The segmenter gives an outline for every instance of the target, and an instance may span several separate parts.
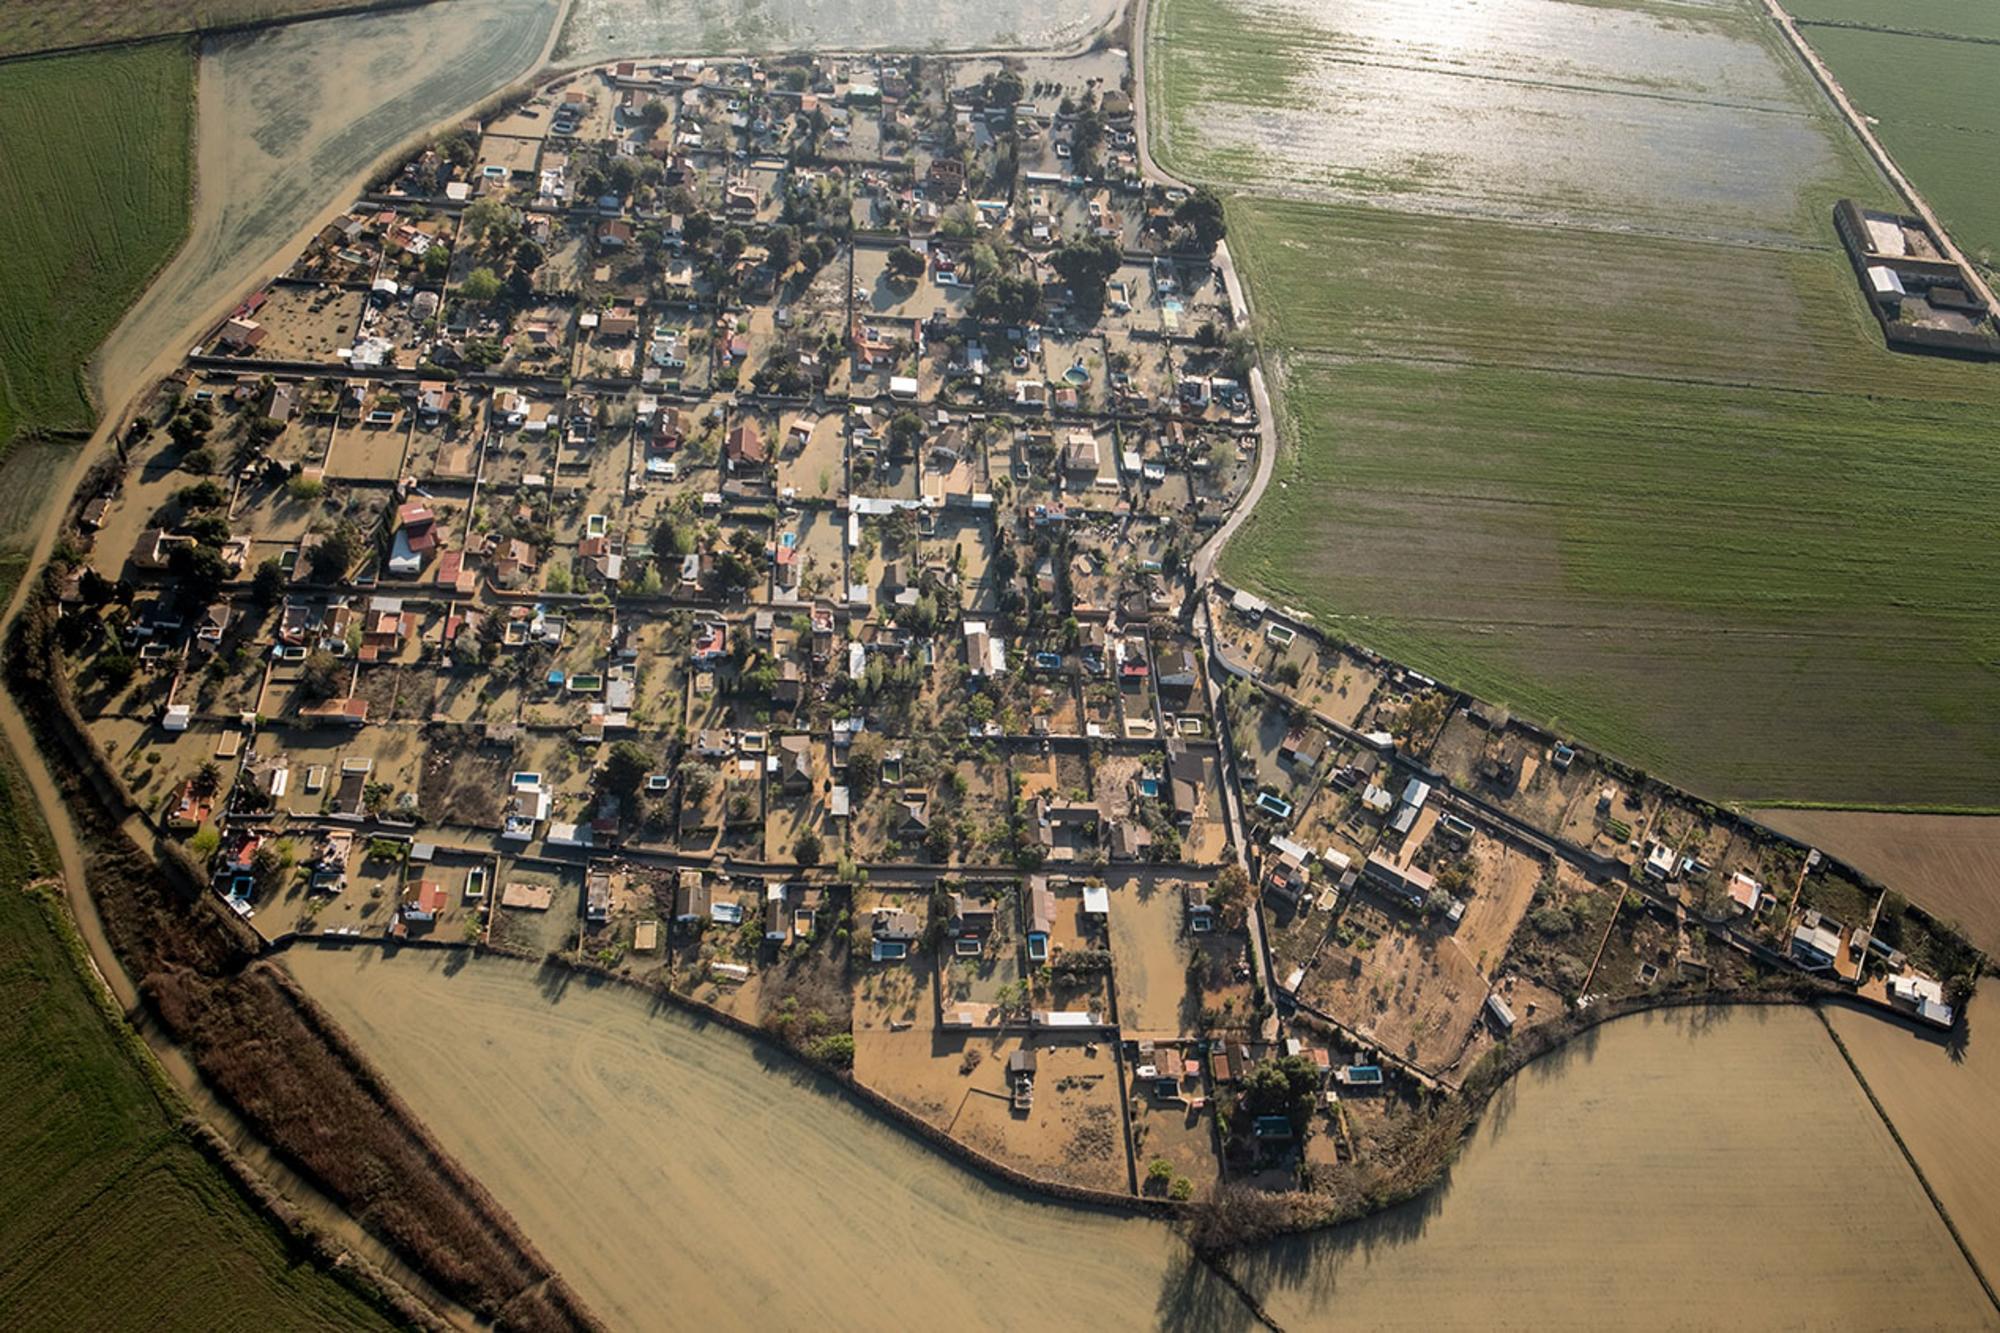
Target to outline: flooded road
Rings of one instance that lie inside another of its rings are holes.
[[[1039,1202],[986,1184],[780,1058],[623,988],[549,978],[531,964],[355,949],[293,949],[285,960],[459,1160],[479,1176],[591,1305],[618,1326],[818,1324],[854,1328],[936,1319],[960,1327],[1249,1327],[1243,1303],[1196,1268],[1166,1226]],[[1994,1327],[1994,1311],[1817,1019],[1804,1009],[1687,1012],[1622,1020],[1528,1073],[1495,1102],[1443,1191],[1372,1222],[1266,1249],[1236,1266],[1287,1330],[1342,1327],[1808,1326],[1830,1307],[1855,1326]]]

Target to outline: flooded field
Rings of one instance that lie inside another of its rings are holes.
[[[1189,1270],[1173,1234],[1156,1224],[1041,1202],[990,1186],[861,1109],[830,1084],[722,1029],[707,1030],[625,988],[546,981],[534,966],[487,958],[455,969],[439,954],[292,950],[285,962],[383,1070],[450,1151],[488,1187],[595,1311],[613,1327],[1052,1327],[1240,1326],[1248,1315],[1228,1289]]]
[[[2000,1098],[2000,997],[1990,980],[1968,1007],[1967,1041],[1955,1051],[1935,1037],[1849,1008],[1829,1008],[1832,1025],[1939,1197],[1976,1261],[1992,1281],[2000,1271],[2000,1148],[1991,1132]]]
[[[1289,1331],[1354,1326],[1385,1328],[1814,1327],[1832,1310],[1852,1328],[1995,1327],[2000,1321],[1859,1086],[1810,1011],[1789,1009],[1673,1013],[1618,1021],[1584,1044],[1531,1068],[1490,1110],[1443,1192],[1325,1239],[1276,1246],[1244,1269],[1277,1323]]]
[[[865,0],[734,0],[698,5],[679,0],[575,0],[556,54],[563,63],[588,63],[624,56],[720,53],[737,51],[899,49],[918,51],[1064,47],[1078,44],[1112,20],[1122,0],[995,0],[991,3],[923,3],[919,0],[870,3]]]
[[[1037,1202],[993,1188],[862,1111],[829,1085],[719,1029],[708,1030],[627,990],[551,980],[531,965],[489,959],[458,965],[433,954],[293,949],[286,963],[376,1062],[447,1147],[488,1186],[599,1313],[615,1325],[821,1323],[833,1327],[943,1321],[954,1326],[1247,1327],[1241,1303],[1190,1268],[1166,1227]],[[1993,1310],[1816,1018],[1801,1009],[1626,1019],[1531,1072],[1496,1103],[1443,1192],[1375,1222],[1264,1251],[1241,1266],[1283,1327],[1803,1326],[1833,1308],[1855,1326],[1994,1326]]]
[[[151,374],[161,373],[183,354],[190,326],[220,313],[263,273],[276,266],[289,241],[328,209],[345,204],[375,161],[438,121],[460,112],[530,71],[541,57],[558,9],[557,0],[456,0],[409,10],[318,21],[205,44],[198,76],[196,206],[188,241],[99,352],[91,370],[101,403],[114,413]]]
[[[1765,809],[1752,812],[1756,818],[1785,833],[1828,851],[1885,883],[1945,921],[1955,921],[1981,950],[2000,958],[2000,817],[1827,810]],[[2000,1012],[1996,1012],[1991,1039],[2000,1046]]]
[[[1651,0],[1581,5],[1552,0],[1459,0],[1411,6],[1391,0],[1167,0],[1149,35],[1157,147],[1164,163],[1181,174],[1291,194],[1379,202],[1431,211],[1630,225],[1687,236],[1763,239],[1791,235],[1839,193],[1864,192],[1871,179],[1856,149],[1752,0]]]

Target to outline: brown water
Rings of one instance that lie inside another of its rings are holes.
[[[617,1326],[746,1325],[1048,1327],[1244,1326],[1242,1304],[1199,1272],[1165,1226],[1050,1205],[989,1186],[767,1052],[621,988],[554,981],[529,964],[353,950],[293,950],[285,959],[466,1167],[480,1177],[591,1304]],[[1992,1327],[1995,1313],[1815,1017],[1788,1008],[1625,1019],[1526,1075],[1496,1103],[1443,1191],[1377,1221],[1256,1254],[1241,1266],[1282,1327],[1805,1327],[1835,1308],[1851,1327]]]
[[[103,347],[91,368],[101,403],[112,412],[186,353],[190,340],[262,276],[283,267],[304,229],[348,200],[380,158],[442,120],[455,116],[535,69],[550,42],[559,0],[454,0],[413,9],[311,22],[205,43],[199,70],[197,133],[197,200],[188,241]]]

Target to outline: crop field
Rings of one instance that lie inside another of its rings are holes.
[[[2000,404],[2000,378],[1987,366],[1889,353],[1864,305],[1845,257],[1833,249],[1758,248],[1602,232],[1564,230],[1242,196],[1230,205],[1231,249],[1251,284],[1264,339],[1286,351],[1460,362],[1983,404]],[[1726,273],[1727,296],[1719,300],[1713,282]],[[1831,242],[1830,210],[1823,240]]]
[[[1780,238],[1799,234],[1840,195],[1867,191],[1874,175],[1754,0],[1656,0],[1578,5],[1552,0],[1457,0],[1417,7],[1392,0],[1166,0],[1148,35],[1156,148],[1164,164],[1183,176],[1288,195],[1375,202],[1412,210],[1640,227],[1693,237]]]
[[[349,8],[369,0],[34,0],[0,7],[0,56],[83,46],[199,31],[286,17],[303,16],[334,8]],[[386,5],[397,0],[375,0]]]
[[[1281,1244],[1239,1266],[1277,1325],[1288,1330],[1347,1328],[1779,1328],[1815,1322],[1805,1311],[1822,1301],[1855,1327],[1994,1328],[2000,1320],[1861,1089],[1811,1012],[1791,1009],[1669,1012],[1619,1020],[1526,1070],[1496,1098],[1440,1193],[1330,1235]]]
[[[638,54],[755,51],[894,49],[904,50],[1049,49],[1075,45],[1108,22],[1118,12],[1117,0],[988,0],[984,3],[928,3],[918,0],[730,0],[693,6],[677,0],[575,0],[556,53],[564,63],[588,63]]]
[[[0,65],[0,237],[5,237],[6,262],[0,265],[0,448],[22,430],[88,431],[95,416],[80,373],[85,361],[184,234],[189,203],[193,60],[185,43],[168,41],[139,48]]]
[[[2000,817],[1777,808],[1757,810],[1754,816],[1780,831],[1819,847],[1878,879],[1940,919],[1958,924],[1976,946],[1993,958],[2000,958]],[[2000,1035],[1992,1040],[2000,1048]]]
[[[2000,1274],[2000,1149],[1990,1132],[1994,1107],[2000,1104],[2000,1000],[1987,980],[1969,1006],[1966,1046],[1954,1052],[1934,1036],[1845,1006],[1828,1006],[1829,1021],[1951,1217],[1965,1243],[1990,1281]]]
[[[1279,481],[1224,556],[1228,575],[1320,613],[1330,628],[1478,694],[1516,705],[1645,768],[1713,794],[1892,804],[1917,798],[1968,808],[2000,801],[2000,737],[1989,724],[2000,690],[1991,670],[1990,593],[2000,569],[1983,517],[2000,498],[2000,463],[1967,450],[1979,417],[1971,409],[1909,404],[1890,409],[1869,400],[1486,367],[1296,358],[1285,397],[1293,433],[1311,441],[1281,465]]]
[[[1916,33],[1943,34],[1976,38],[2000,39],[2000,9],[1985,0],[1786,0],[1785,7],[1802,28],[1817,23]]]
[[[8,1108],[0,1118],[0,1326],[11,1328],[130,1328],[206,1330],[225,1327],[344,1329],[388,1327],[359,1296],[306,1261],[254,1212],[228,1179],[183,1136],[123,1025],[100,1009],[57,925],[62,907],[21,887],[54,854],[23,828],[11,771],[0,770],[0,1105]]]
[[[2000,149],[2000,44],[1990,37],[1978,42],[1819,26],[1804,31],[1860,112],[1879,121],[1874,132],[1970,258],[1990,268],[2000,260],[2000,182],[1992,168]]]

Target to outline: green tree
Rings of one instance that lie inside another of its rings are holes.
[[[612,746],[606,760],[604,771],[606,785],[612,791],[622,796],[629,796],[636,793],[651,770],[651,757],[644,747],[634,741],[628,739],[619,741]]]
[[[892,278],[906,282],[914,282],[923,276],[926,269],[926,261],[923,256],[908,245],[898,245],[889,251],[887,258],[887,271]]]
[[[1092,237],[1063,243],[1051,256],[1050,263],[1063,278],[1079,305],[1086,310],[1099,310],[1103,305],[1109,280],[1123,262],[1122,249],[1115,239],[1108,237]]]
[[[502,288],[500,279],[491,267],[481,266],[472,270],[461,285],[460,294],[467,301],[478,303],[489,302],[499,295]]]
[[[800,832],[793,849],[795,862],[802,866],[817,866],[823,856],[823,844],[820,836],[814,829],[806,828]]]
[[[1221,200],[1210,188],[1203,186],[1193,191],[1175,210],[1175,221],[1188,229],[1184,251],[1206,257],[1212,256],[1217,246],[1226,237],[1226,221]]]

